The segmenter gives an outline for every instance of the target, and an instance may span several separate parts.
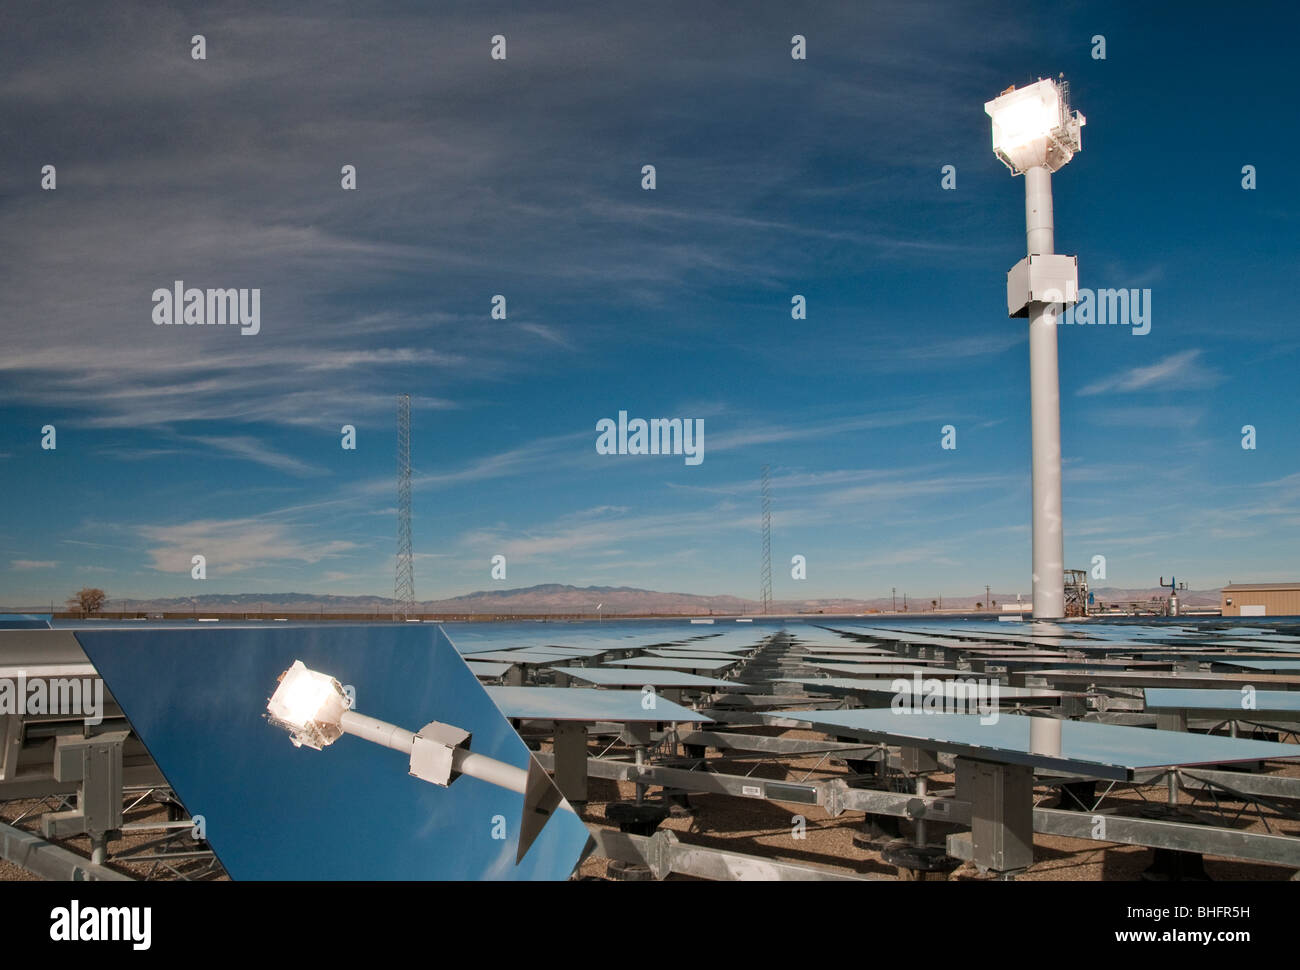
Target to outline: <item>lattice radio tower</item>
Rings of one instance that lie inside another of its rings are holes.
[[[766,615],[769,611],[773,597],[772,588],[771,547],[771,504],[769,474],[769,465],[763,464],[761,474],[762,540],[761,586],[760,595],[762,611]]]
[[[410,394],[402,394],[397,396],[397,428],[398,508],[397,550],[394,596],[394,608],[396,613],[405,617],[414,612],[415,601],[413,579],[411,523],[410,403]]]

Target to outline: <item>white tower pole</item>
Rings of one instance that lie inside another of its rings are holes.
[[[1033,616],[1037,619],[1056,619],[1064,617],[1062,478],[1057,324],[1058,304],[1035,301],[1028,306],[1029,326],[1032,441],[1032,550]],[[1054,254],[1054,227],[1050,169],[1038,165],[1025,172],[1027,241],[1029,256]]]

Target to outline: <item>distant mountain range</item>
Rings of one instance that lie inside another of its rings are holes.
[[[711,614],[750,614],[760,612],[760,601],[732,596],[712,596],[624,587],[545,584],[522,588],[480,591],[446,599],[417,602],[416,612],[438,614],[582,614],[603,616],[658,614],[704,615]],[[270,612],[343,614],[391,612],[392,598],[376,596],[341,596],[286,592],[277,593],[207,594],[195,597],[120,600],[110,597],[104,611],[249,613]],[[773,601],[768,611],[776,613],[860,613],[895,609],[892,597],[871,598],[821,598]],[[1168,589],[1153,587],[1138,589],[1101,588],[1093,591],[1096,599],[1104,603],[1125,604],[1168,596]],[[1220,606],[1219,589],[1179,591],[1184,606]],[[971,611],[984,601],[983,595],[942,597],[943,610]],[[929,612],[938,595],[914,596],[909,593],[906,600],[909,612]],[[1015,594],[991,593],[997,608],[1016,601]],[[899,611],[904,607],[903,594],[896,598]]]

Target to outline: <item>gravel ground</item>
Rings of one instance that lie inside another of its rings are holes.
[[[139,879],[167,881],[182,878],[212,880],[224,880],[228,878],[215,860],[210,866],[207,860],[179,860],[171,864],[175,872],[160,864],[151,862],[114,862],[110,856],[160,837],[164,833],[156,831],[133,833],[109,843],[110,867]],[[43,811],[57,810],[57,799],[29,799],[0,803],[0,820],[11,825],[15,824],[22,830],[39,834],[39,816]],[[147,799],[124,816],[126,823],[162,822],[168,819],[166,806]],[[0,881],[29,881],[39,878],[11,863],[0,860]],[[83,836],[51,841],[89,860],[90,854],[90,838]],[[182,844],[189,850],[193,845],[186,840]],[[148,854],[158,854],[156,849]]]

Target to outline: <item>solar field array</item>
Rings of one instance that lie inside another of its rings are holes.
[[[24,827],[5,826],[75,858],[45,852],[42,874],[71,877],[306,878],[905,879],[1080,878],[1079,858],[1093,859],[1082,878],[1178,878],[1213,870],[1238,878],[1287,879],[1300,869],[1300,661],[1300,634],[1286,625],[1206,623],[1014,623],[837,616],[812,619],[483,624],[54,623],[16,622],[0,632],[0,681],[34,671],[101,680],[107,699],[101,724],[50,712],[1,714],[0,805],[25,801]],[[349,686],[357,710],[415,732],[429,721],[463,728],[468,748],[529,774],[529,795],[466,779],[434,786],[385,748],[349,738],[328,752],[296,749],[262,715],[277,674],[298,659]],[[64,749],[100,735],[117,747],[116,790],[56,771]],[[137,852],[131,813],[144,800],[169,806],[159,843]],[[46,820],[93,798],[117,809],[71,821]],[[327,832],[346,849],[334,859],[309,850]],[[357,824],[376,803],[391,824]],[[201,841],[190,838],[190,819],[202,815],[209,828]],[[509,819],[490,837],[484,819]]]

